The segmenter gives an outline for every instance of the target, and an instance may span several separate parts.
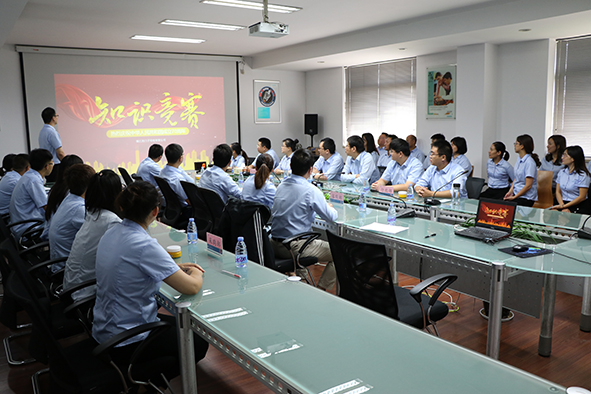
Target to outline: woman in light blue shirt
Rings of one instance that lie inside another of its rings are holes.
[[[550,208],[553,210],[558,210],[564,212],[570,212],[584,214],[589,214],[588,193],[589,185],[591,180],[590,174],[585,166],[585,157],[582,147],[578,146],[567,147],[562,156],[562,162],[565,167],[558,174],[556,184],[556,199],[558,204]]]
[[[232,153],[232,159],[230,165],[231,169],[238,168],[242,168],[246,166],[246,161],[248,158],[247,153],[242,150],[241,145],[240,143],[236,142],[231,145]]]
[[[548,171],[553,171],[552,186],[553,193],[555,196],[556,184],[556,179],[559,171],[563,169],[562,156],[566,148],[566,139],[561,135],[553,135],[548,138],[547,145],[547,153],[545,157],[541,159],[541,165],[539,166],[539,170]]]
[[[365,148],[365,151],[370,154],[371,154],[372,158],[374,160],[374,164],[377,168],[377,163],[378,163],[380,156],[379,152],[376,147],[375,142],[374,136],[370,133],[363,133],[362,136]]]
[[[271,170],[274,166],[273,158],[267,154],[262,154],[258,156],[255,164],[256,168],[256,173],[253,177],[252,174],[245,182],[243,187],[242,196],[244,200],[262,203],[270,208],[272,207],[276,191],[276,186],[268,179],[271,174]]]
[[[450,141],[452,148],[452,157],[451,162],[459,165],[465,170],[463,171],[468,171],[469,177],[472,172],[472,166],[469,160],[465,155],[467,152],[467,145],[466,140],[462,137],[453,137]]]
[[[488,153],[489,159],[487,162],[488,188],[486,191],[482,192],[480,196],[486,198],[502,200],[509,190],[513,179],[515,178],[513,166],[506,161],[509,159],[509,152],[507,152],[504,143],[497,141],[492,143]]]
[[[174,323],[174,316],[157,315],[158,305],[154,296],[164,282],[181,293],[193,295],[198,293],[203,283],[203,269],[195,263],[182,263],[177,265],[159,243],[147,233],[147,228],[158,216],[160,199],[156,188],[148,182],[136,181],[123,190],[116,200],[124,218],[123,222],[112,227],[105,233],[98,245],[96,260],[97,297],[93,312],[94,318],[92,336],[99,343],[103,343],[117,334],[146,323],[164,320]],[[149,344],[142,354],[142,363],[168,356],[172,362],[157,366],[158,370],[149,372],[155,384],[162,386],[164,382],[159,378],[162,372],[169,380],[179,375],[177,329],[171,329]],[[147,334],[140,334],[116,346],[110,354],[114,362],[124,366]],[[206,355],[208,344],[203,340],[195,336],[196,362]]]
[[[532,207],[537,198],[537,168],[540,162],[537,154],[533,153],[534,143],[531,136],[525,134],[517,137],[514,147],[515,151],[520,157],[515,166],[514,172],[515,178],[511,187],[503,199],[514,201],[519,205]]]
[[[280,161],[274,172],[278,175],[285,173],[289,173],[291,170],[291,160],[294,151],[298,149],[299,140],[297,139],[294,140],[290,138],[285,138],[282,143],[281,152],[285,155]]]

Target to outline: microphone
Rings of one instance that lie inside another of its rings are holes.
[[[397,196],[391,195],[392,199],[395,199],[402,202],[404,205],[404,209],[402,209],[398,212],[397,213],[397,217],[400,218],[407,218],[416,217],[416,213],[414,209],[408,208],[406,201],[401,198]]]
[[[586,230],[585,227],[586,222],[591,218],[591,216],[588,216],[585,220],[581,228],[582,229],[579,229],[577,233],[579,238],[586,239],[591,239],[591,232],[590,230]]]
[[[425,199],[424,202],[427,205],[440,205],[441,203],[440,201],[435,199],[435,197],[436,193],[454,181],[458,178],[468,173],[470,171],[466,170],[456,176],[452,179],[444,184],[436,190],[433,194],[433,196]]]

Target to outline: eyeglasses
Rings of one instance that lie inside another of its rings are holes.
[[[429,156],[441,156],[440,154],[436,153],[435,154],[432,150],[429,154]]]

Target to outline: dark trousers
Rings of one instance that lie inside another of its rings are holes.
[[[489,188],[480,194],[480,197],[488,198],[490,199],[503,200],[505,195],[509,191],[510,187],[506,187],[504,188],[500,188],[496,189],[492,188]]]
[[[529,207],[533,207],[533,206],[535,202],[534,200],[529,200],[525,198],[521,197],[513,200],[512,201],[516,202],[517,205]]]

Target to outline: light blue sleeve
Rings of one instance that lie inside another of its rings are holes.
[[[535,164],[535,162],[532,157],[532,159],[530,160],[526,160],[524,164],[525,168],[524,169],[524,173],[526,178],[532,178],[537,179],[537,170],[538,170]]]
[[[409,171],[406,182],[410,181],[415,185],[424,173],[424,171],[421,163],[418,159],[415,163],[414,161],[413,164]]]
[[[311,205],[313,209],[320,217],[326,221],[330,222],[334,222],[338,218],[338,214],[336,210],[328,204],[321,190],[315,187],[314,186],[311,195]]]
[[[372,155],[364,155],[363,159],[362,159],[359,177],[355,178],[353,181],[353,183],[362,185],[365,180],[369,182],[373,174],[376,169],[373,157]]]
[[[352,160],[350,156],[346,158],[346,160],[343,171],[344,173],[345,174],[341,175],[340,180],[343,182],[352,182],[357,177],[353,174],[351,174],[351,164]]]
[[[151,239],[149,243],[142,250],[142,257],[141,262],[143,263],[137,266],[143,273],[157,282],[162,281],[170,276],[180,269],[163,247],[159,245],[156,239]]]
[[[514,168],[510,163],[506,162],[506,170],[509,177],[512,182],[515,178]]]
[[[416,183],[415,186],[429,187],[431,178],[432,178],[435,166],[430,166],[423,174]]]
[[[316,169],[320,171],[322,167],[325,160],[321,155],[315,163],[313,167]]]
[[[223,180],[227,194],[235,197],[241,199],[242,197],[242,192],[240,188],[231,178],[227,177]]]
[[[577,178],[575,184],[577,187],[582,188],[589,188],[589,187],[591,181],[591,177],[590,179],[589,175],[584,174],[580,174]]]
[[[36,208],[41,208],[47,205],[47,200],[48,198],[43,185],[41,182],[35,182],[31,184],[29,191],[31,198],[35,204]]]
[[[395,164],[396,164],[392,159],[391,161],[387,166],[382,175],[380,178],[387,182],[391,182],[392,180],[393,173]]]
[[[343,164],[342,160],[337,157],[337,159],[333,160],[329,167],[328,172],[327,179],[332,180],[339,179],[343,170]]]
[[[56,130],[55,132],[53,132],[49,133],[48,137],[48,141],[51,147],[55,150],[63,146],[62,145],[61,139]]]

